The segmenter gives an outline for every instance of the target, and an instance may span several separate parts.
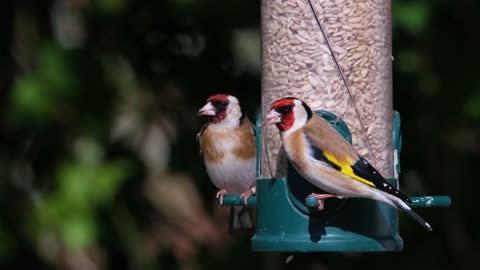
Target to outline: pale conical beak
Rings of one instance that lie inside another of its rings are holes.
[[[266,125],[270,125],[281,122],[281,114],[276,111],[272,109],[265,117],[264,120]]]
[[[216,111],[214,107],[212,106],[211,102],[208,102],[207,104],[200,109],[199,110],[197,114],[199,115],[203,115],[210,116],[216,115]]]

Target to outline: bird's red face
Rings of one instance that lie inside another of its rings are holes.
[[[295,102],[296,99],[292,98],[284,98],[276,101],[272,103],[270,112],[266,115],[265,120],[267,125],[276,124],[277,128],[282,132],[289,130],[294,124],[295,120],[295,116],[294,109],[296,105]]]
[[[226,118],[227,114],[227,109],[230,103],[229,97],[228,95],[220,94],[210,96],[207,100],[207,104],[201,108],[198,112],[198,115],[203,115],[210,116],[213,123],[217,123],[222,121],[222,120]]]

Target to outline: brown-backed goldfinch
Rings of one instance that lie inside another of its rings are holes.
[[[408,204],[412,201],[397,189],[388,183],[376,169],[363,157],[356,152],[353,148],[327,121],[313,113],[309,106],[297,98],[283,98],[272,103],[270,112],[265,117],[265,124],[275,124],[279,130],[287,156],[294,167],[307,181],[331,194],[311,194],[318,199],[318,210],[323,210],[325,199],[333,197],[359,197],[368,198],[380,201],[402,210],[427,229],[431,231],[431,227],[425,220],[412,210]]]
[[[215,186],[220,189],[216,195],[220,200],[220,204],[223,204],[223,196],[227,194],[239,194],[244,200],[246,205],[248,197],[255,194],[256,169],[256,153],[255,128],[246,115],[242,113],[238,99],[234,96],[221,94],[217,94],[209,97],[206,104],[198,112],[199,115],[204,115],[209,117],[209,123],[205,124],[197,135],[197,139],[200,146],[200,150],[208,175]],[[231,228],[236,229],[248,229],[253,228],[253,223],[245,206],[234,206],[232,209],[232,216],[230,224]]]

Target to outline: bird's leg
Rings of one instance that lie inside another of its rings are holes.
[[[240,195],[240,199],[242,199],[243,197],[245,205],[247,205],[248,198],[251,196],[256,194],[256,187],[255,185],[249,189],[241,194]]]
[[[223,197],[228,194],[227,190],[226,189],[222,189],[218,191],[216,195],[217,200],[219,197],[220,199],[220,205],[223,205]]]
[[[338,197],[336,195],[330,194],[322,194],[312,193],[308,196],[312,196],[317,199],[318,203],[317,209],[318,211],[322,211],[324,208],[324,203],[325,199],[334,197]]]

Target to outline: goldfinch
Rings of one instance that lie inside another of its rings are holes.
[[[203,126],[197,136],[197,140],[200,146],[200,152],[204,162],[208,175],[215,186],[220,189],[217,193],[216,197],[220,199],[220,204],[223,204],[223,196],[227,194],[240,194],[246,203],[249,196],[254,195],[256,191],[255,187],[256,177],[256,151],[255,128],[246,115],[242,113],[238,99],[234,96],[222,94],[217,94],[209,97],[206,104],[198,111],[198,115],[204,115],[209,117],[209,122]],[[249,229],[253,228],[253,223],[245,206],[234,206],[232,209],[230,228],[237,229]]]
[[[314,114],[309,106],[299,99],[288,97],[272,102],[271,109],[264,119],[266,125],[275,124],[279,130],[285,151],[289,160],[296,170],[308,181],[330,194],[312,194],[319,202],[318,210],[323,210],[324,200],[333,197],[359,197],[377,200],[402,210],[427,229],[431,231],[431,227],[425,220],[412,210],[408,204],[412,201],[397,189],[388,183],[382,176],[365,158],[358,154],[348,142],[332,127],[321,117]]]

